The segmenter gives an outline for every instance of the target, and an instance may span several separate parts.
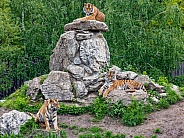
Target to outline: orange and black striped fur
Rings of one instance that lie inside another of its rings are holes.
[[[133,92],[137,89],[141,89],[146,92],[147,92],[143,84],[141,84],[141,83],[134,80],[127,79],[121,80],[117,80],[116,77],[115,71],[111,71],[107,72],[106,76],[106,80],[105,84],[101,87],[99,91],[99,95],[102,95],[103,93],[103,97],[107,97],[108,93],[113,90],[116,89],[120,88],[126,91],[127,92]]]
[[[83,20],[81,21],[91,20],[95,20],[103,22],[105,21],[105,17],[104,13],[103,13],[96,7],[92,4],[90,3],[85,3],[83,9],[83,10],[86,14],[86,17],[84,17],[76,20]]]
[[[57,111],[60,107],[59,104],[58,99],[47,99],[49,100],[45,100],[44,104],[42,106],[36,115],[36,116],[31,113],[27,113],[29,114],[36,120],[34,121],[40,125],[40,126],[45,127],[46,127],[47,132],[49,129],[50,131],[50,124],[48,123],[52,122],[54,126],[55,131],[56,130],[60,130],[57,123]]]

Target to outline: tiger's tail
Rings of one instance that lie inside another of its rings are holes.
[[[33,114],[29,112],[26,112],[26,114],[27,114],[34,118],[35,122],[37,122],[37,117]]]

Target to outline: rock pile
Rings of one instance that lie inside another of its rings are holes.
[[[53,54],[50,57],[49,67],[51,72],[48,74],[48,78],[42,83],[44,84],[39,84],[40,77],[35,78],[30,84],[27,93],[31,98],[33,100],[35,100],[37,95],[40,90],[45,98],[57,98],[61,101],[72,101],[73,98],[81,98],[92,92],[98,91],[99,88],[103,85],[104,81],[99,76],[100,71],[101,73],[102,68],[106,67],[110,62],[110,55],[108,46],[106,41],[101,31],[106,32],[108,31],[108,27],[105,23],[93,20],[91,20],[84,22],[75,22],[67,24],[64,26],[65,33],[61,35],[59,40],[56,46],[53,50]]]

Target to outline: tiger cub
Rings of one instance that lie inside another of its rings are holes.
[[[90,3],[84,3],[84,5],[83,10],[85,14],[86,12],[86,17],[80,18],[76,20],[80,20],[84,22],[84,21],[89,20],[95,20],[103,22],[105,21],[105,17],[104,13],[103,13],[96,7],[92,4]]]
[[[137,89],[141,89],[147,93],[147,92],[143,84],[141,84],[141,83],[134,80],[127,79],[121,80],[117,80],[116,77],[115,71],[108,71],[105,77],[106,77],[105,80],[106,80],[105,84],[101,87],[99,91],[99,95],[102,95],[103,93],[103,97],[107,97],[108,93],[113,90],[119,88],[119,87],[127,92],[134,92],[136,88]]]
[[[50,131],[50,124],[48,123],[52,122],[54,126],[55,131],[56,130],[61,130],[58,128],[57,119],[57,111],[60,107],[59,104],[58,99],[47,99],[49,100],[45,100],[44,104],[42,106],[36,115],[36,116],[31,113],[27,113],[29,114],[34,118],[36,123],[37,123],[42,127],[46,127],[47,132],[49,129]]]

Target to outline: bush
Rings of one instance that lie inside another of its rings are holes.
[[[183,87],[184,87],[184,75],[180,75],[182,76],[175,76],[171,81],[172,83],[178,86]]]

